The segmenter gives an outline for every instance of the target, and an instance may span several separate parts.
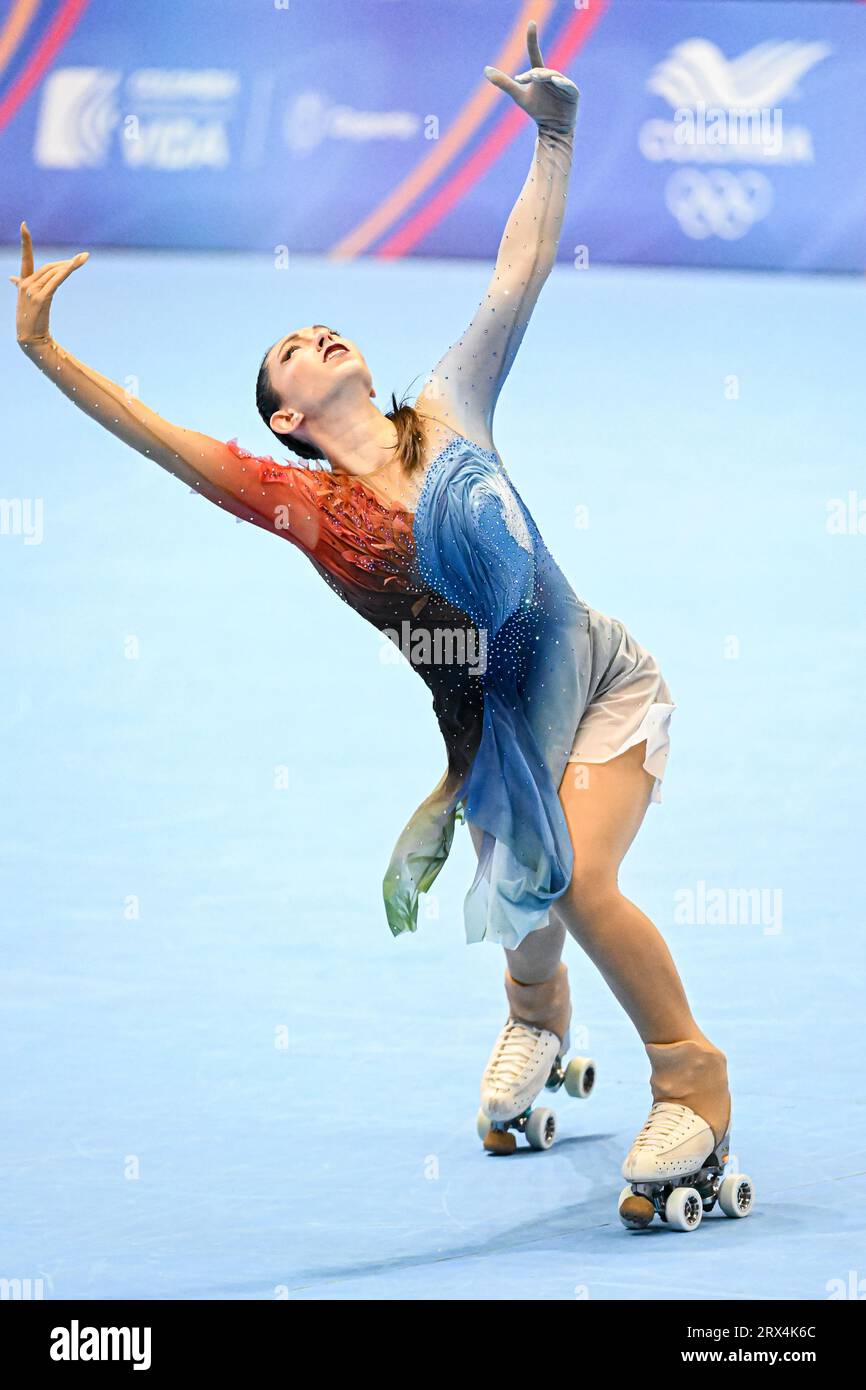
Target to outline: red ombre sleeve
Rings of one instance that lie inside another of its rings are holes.
[[[323,530],[321,505],[324,488],[321,470],[290,463],[280,464],[270,456],[258,456],[240,446],[234,437],[218,447],[226,453],[220,464],[216,490],[211,483],[212,469],[202,487],[200,479],[195,485],[208,495],[217,490],[221,494],[211,498],[235,516],[281,535],[312,555],[318,549]]]
[[[239,446],[235,438],[222,446],[232,455],[232,466],[221,472],[225,489],[227,476],[231,492],[221,504],[238,517],[285,536],[303,549],[338,587],[342,597],[357,606],[364,606],[369,595],[409,589],[414,581],[414,545],[411,513],[385,507],[353,476],[331,469],[291,462],[279,463],[269,456],[257,456]]]

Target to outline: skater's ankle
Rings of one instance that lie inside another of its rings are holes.
[[[545,981],[534,983],[523,983],[513,977],[509,970],[505,971],[505,987],[510,1009],[510,1016],[517,1021],[552,1032],[562,1041],[568,1033],[571,1017],[570,993],[566,966],[561,962],[551,977]]]
[[[665,1101],[685,1105],[705,1120],[712,1130],[716,1146],[724,1140],[730,1127],[731,1103],[725,1054],[701,1034],[697,1037],[664,1044],[646,1043],[645,1047],[652,1065],[651,1086],[654,1101]]]

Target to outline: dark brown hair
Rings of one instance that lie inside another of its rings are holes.
[[[424,454],[424,438],[420,414],[405,399],[398,404],[394,393],[391,393],[392,409],[386,412],[386,418],[394,422],[397,432],[397,454],[407,474],[411,474],[422,465]],[[267,361],[269,348],[259,368],[256,384],[256,405],[260,416],[280,443],[302,459],[323,461],[327,458],[320,449],[290,433],[280,433],[270,426],[270,418],[281,406],[282,402],[272,384]]]

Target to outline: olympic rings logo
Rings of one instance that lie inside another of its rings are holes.
[[[773,205],[773,189],[766,176],[754,169],[737,173],[724,169],[716,169],[705,173],[693,168],[683,168],[674,172],[669,179],[665,191],[666,205],[678,222],[683,232],[692,239],[701,240],[714,236],[730,241],[743,237],[756,223],[767,215]]]

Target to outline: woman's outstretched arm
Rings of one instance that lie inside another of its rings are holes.
[[[21,223],[22,255],[20,276],[10,277],[18,287],[16,322],[17,342],[28,357],[75,405],[132,448],[145,455],[231,514],[273,531],[277,529],[309,550],[315,547],[319,526],[306,497],[299,497],[295,506],[282,487],[279,499],[272,489],[260,486],[257,459],[203,433],[173,425],[115,383],[92,369],[54,341],[49,322],[52,298],[58,286],[86,261],[88,253],[82,253],[68,260],[49,263],[34,271],[32,240],[25,223]]]
[[[541,289],[557,258],[572,159],[579,90],[569,78],[543,65],[534,22],[530,22],[527,39],[531,68],[513,79],[493,68],[485,68],[486,77],[508,94],[537,122],[538,130],[531,168],[505,227],[488,291],[460,340],[445,353],[428,378],[416,402],[418,409],[439,419],[486,448],[494,448],[491,434],[495,404],[518,350]]]

